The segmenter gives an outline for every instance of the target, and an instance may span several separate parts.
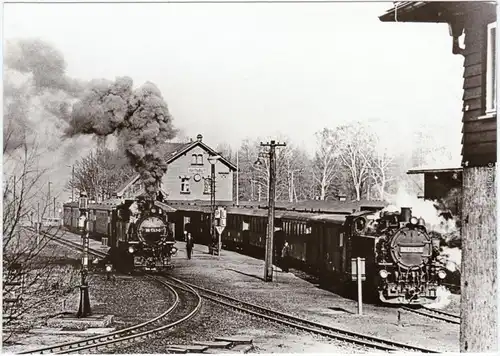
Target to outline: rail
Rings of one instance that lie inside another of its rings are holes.
[[[420,309],[416,309],[404,306],[400,309],[413,313],[433,319],[443,321],[454,324],[460,324],[460,316],[455,314],[445,312],[438,310],[425,307],[421,307]]]
[[[79,352],[100,347],[116,345],[123,342],[128,342],[132,340],[138,341],[143,338],[147,338],[157,333],[174,327],[194,317],[201,309],[202,299],[198,292],[186,284],[180,289],[187,290],[194,295],[197,301],[196,306],[186,315],[170,323],[148,329],[150,327],[166,318],[169,315],[178,307],[180,299],[178,294],[175,288],[180,288],[153,276],[148,275],[148,277],[158,282],[166,287],[174,294],[175,298],[174,303],[163,313],[147,321],[130,327],[105,334],[86,338],[78,341],[63,343],[52,345],[42,348],[26,351],[18,354],[46,353],[45,352],[53,354],[63,354],[73,352]]]
[[[255,316],[300,330],[310,332],[315,334],[382,351],[413,351],[427,353],[439,353],[437,351],[410,345],[391,340],[376,337],[369,335],[354,332],[310,321],[288,314],[243,301],[237,299],[178,279],[170,277],[170,279],[180,284],[184,284],[201,292],[202,297],[232,309],[244,312]]]

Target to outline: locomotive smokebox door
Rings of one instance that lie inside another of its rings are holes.
[[[357,277],[358,265],[357,258],[351,258],[351,275],[352,281],[357,281]],[[361,279],[362,281],[366,281],[365,267],[365,258],[360,258],[360,261],[359,266],[360,264]]]

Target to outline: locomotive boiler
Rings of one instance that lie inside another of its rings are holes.
[[[171,262],[172,256],[176,254],[177,250],[174,246],[175,240],[172,232],[169,226],[167,212],[161,207],[161,203],[151,200],[139,199],[131,204],[128,208],[129,212],[130,210],[127,237],[126,241],[119,241],[119,250],[123,261],[126,261],[126,269],[137,271],[161,271],[172,267]],[[127,216],[126,211],[122,215]],[[127,207],[123,207],[123,211]]]
[[[354,220],[354,230],[358,235],[371,236],[374,240],[375,252],[373,256],[373,263],[376,273],[372,273],[372,282],[376,285],[380,301],[391,304],[416,304],[420,305],[434,302],[438,296],[438,288],[446,277],[446,272],[444,267],[438,259],[440,253],[439,248],[440,241],[429,236],[423,219],[414,217],[410,208],[401,208],[400,212],[381,211],[379,216],[374,218],[367,215],[361,216]]]

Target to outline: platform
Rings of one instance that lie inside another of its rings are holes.
[[[51,328],[63,328],[69,330],[83,330],[91,328],[106,328],[112,323],[113,317],[112,315],[94,315],[88,316],[84,318],[79,318],[74,314],[67,314],[52,318],[47,320],[47,326]]]
[[[278,268],[274,268],[272,282],[264,282],[264,261],[232,251],[222,250],[220,256],[210,255],[207,245],[195,244],[191,260],[187,259],[186,246],[185,242],[177,242],[178,253],[173,258],[174,269],[168,273],[185,281],[255,304],[323,324],[362,333],[374,335],[408,344],[408,333],[411,329],[411,344],[444,352],[459,352],[459,329],[457,325],[441,323],[437,326],[435,322],[411,315],[405,315],[402,323],[398,324],[398,308],[364,303],[362,316],[357,314],[357,300],[338,295],[289,272],[283,272]],[[267,338],[273,337],[257,330],[242,328],[230,338],[217,337],[218,341],[232,342],[241,337],[241,340],[252,339],[254,345],[265,344]],[[310,349],[297,341],[296,347],[292,348],[306,352]]]

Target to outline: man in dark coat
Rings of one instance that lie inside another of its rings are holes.
[[[191,259],[192,252],[193,246],[194,248],[194,243],[193,238],[190,232],[187,232],[186,241],[186,247],[188,259]]]
[[[290,251],[290,247],[287,241],[285,241],[285,243],[282,249],[281,255],[282,259],[282,268],[283,272],[288,272],[289,270],[289,261]]]

